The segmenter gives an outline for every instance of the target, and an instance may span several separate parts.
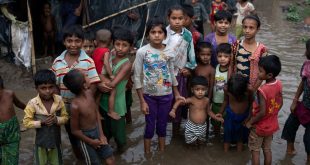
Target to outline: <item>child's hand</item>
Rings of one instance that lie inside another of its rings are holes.
[[[177,117],[176,116],[175,112],[171,111],[170,110],[169,115],[173,118]]]
[[[140,106],[142,107],[140,107],[142,112],[144,115],[148,115],[149,113],[149,108],[146,102],[143,102],[143,104],[142,102]]]
[[[98,139],[93,139],[91,143],[90,144],[93,148],[97,149],[101,147],[101,141]]]
[[[297,105],[297,101],[298,100],[294,99],[290,107],[291,114],[292,112],[293,114],[295,110]]]
[[[223,123],[224,123],[224,118],[223,120],[222,114],[219,113],[215,115],[215,119],[220,122]]]
[[[100,135],[100,139],[101,145],[105,145],[108,144],[107,139],[103,134],[101,137]]]
[[[50,126],[56,123],[57,123],[57,117],[55,115],[51,115],[49,116],[45,119],[43,123],[48,126]]]
[[[245,128],[246,126],[249,130],[252,126],[252,123],[251,125],[249,121],[248,120],[245,124]]]
[[[183,100],[185,102],[182,102],[183,104],[186,103],[186,99],[182,96],[178,95],[179,96],[175,96],[175,100],[177,101],[178,100]]]
[[[190,69],[184,68],[180,70],[182,71],[181,72],[184,77],[187,77],[191,75],[190,71],[188,70]]]

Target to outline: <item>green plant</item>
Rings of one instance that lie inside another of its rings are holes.
[[[298,22],[302,20],[302,16],[301,16],[299,11],[301,10],[297,7],[298,6],[292,4],[292,5],[289,6],[288,12],[286,16],[287,20],[295,22]]]
[[[302,43],[306,43],[308,39],[309,41],[310,38],[308,37],[303,36],[303,37],[300,38],[300,40]]]

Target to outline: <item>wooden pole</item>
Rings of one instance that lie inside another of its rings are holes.
[[[152,3],[157,1],[159,0],[151,0],[146,2],[145,2],[131,7],[123,10],[116,13],[114,13],[110,15],[98,20],[91,23],[87,25],[84,25],[83,27],[84,29],[99,23],[103,21],[116,16],[120,14],[124,13],[128,11],[142,6],[147,5],[150,3]]]
[[[28,31],[29,29],[29,35],[27,36],[30,36],[31,46],[31,61],[32,73],[35,74],[36,72],[36,68],[35,53],[34,42],[33,35],[33,31],[32,20],[30,8],[29,4],[29,0],[27,0],[27,9],[28,21],[29,27]]]

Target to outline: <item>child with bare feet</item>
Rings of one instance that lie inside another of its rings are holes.
[[[250,119],[246,123],[246,127],[250,129],[249,142],[248,146],[252,156],[252,165],[260,165],[260,150],[262,147],[264,158],[264,165],[271,165],[272,161],[272,155],[271,146],[273,135],[279,129],[278,114],[283,104],[282,89],[282,85],[281,81],[276,79],[281,70],[281,63],[279,57],[272,55],[261,57],[261,58],[258,64],[259,68],[259,73],[258,78],[263,81],[265,79],[266,83],[259,87],[257,91],[257,95],[255,100],[253,104],[253,108]]]
[[[41,24],[43,28],[44,44],[44,56],[47,56],[48,46],[49,42],[51,46],[52,56],[56,55],[55,54],[55,34],[57,30],[56,23],[54,16],[51,13],[51,4],[47,2],[45,2],[43,6],[43,13],[41,16]]]
[[[106,29],[101,29],[96,32],[96,43],[97,47],[94,52],[93,57],[95,63],[96,69],[99,74],[104,74],[111,82],[114,78],[114,76],[112,73],[111,64],[112,56],[112,52],[111,54],[109,48],[111,41],[111,35],[112,35],[110,31]],[[115,94],[115,89],[110,90],[109,102],[109,106],[108,113],[107,113],[112,119],[119,120],[121,117],[115,112],[114,107]]]
[[[227,85],[224,89],[224,101],[222,105],[219,113],[222,114],[226,112],[224,119],[224,152],[228,152],[231,143],[237,143],[237,151],[242,151],[243,147],[243,143],[246,143],[248,138],[248,129],[243,125],[244,121],[248,118],[251,107],[253,100],[253,95],[248,84],[248,80],[240,74],[235,74],[229,79]]]
[[[70,91],[77,96],[72,100],[71,105],[71,126],[72,134],[77,137],[80,141],[79,146],[83,152],[82,152],[85,159],[85,163],[88,165],[93,164],[102,164],[101,159],[104,159],[106,164],[111,165],[115,164],[114,159],[113,153],[113,149],[108,145],[107,140],[103,132],[101,124],[101,120],[98,108],[95,101],[95,94],[90,88],[90,80],[82,70],[73,69],[64,76],[63,83]]]
[[[0,141],[0,156],[1,164],[18,164],[19,160],[19,152],[20,132],[19,123],[16,116],[14,109],[14,105],[21,109],[25,109],[25,104],[18,99],[13,91],[4,88],[4,85],[3,80],[0,75],[0,130],[1,134]]]
[[[171,117],[175,118],[176,116],[176,111],[179,105],[182,104],[188,104],[189,106],[189,118],[186,123],[185,128],[185,142],[188,144],[201,144],[206,141],[206,127],[207,129],[206,120],[208,115],[215,120],[223,122],[223,119],[220,114],[215,115],[210,109],[210,103],[209,99],[205,96],[208,86],[208,81],[202,76],[197,76],[192,79],[191,86],[191,91],[193,94],[193,96],[188,98],[185,100],[180,99],[174,104],[172,109],[169,114]]]
[[[68,114],[61,96],[54,94],[56,85],[56,77],[52,70],[45,69],[37,72],[34,77],[34,81],[38,95],[34,98],[29,101],[24,111],[25,115],[23,121],[26,128],[35,128],[36,130],[34,156],[34,164],[62,164],[62,156],[61,143],[60,126],[65,124],[68,120]]]

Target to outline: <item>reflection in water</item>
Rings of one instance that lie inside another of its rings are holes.
[[[128,149],[122,154],[116,154],[117,164],[207,164],[221,165],[238,164],[250,164],[250,154],[247,148],[244,152],[238,153],[234,150],[224,154],[222,147],[222,142],[218,139],[212,139],[207,145],[203,146],[199,149],[195,149],[187,148],[184,144],[184,140],[182,136],[171,139],[171,125],[168,126],[168,133],[166,151],[162,153],[156,151],[157,143],[155,136],[152,143],[152,154],[144,156],[143,146],[144,117],[139,110],[138,99],[134,99],[136,100],[132,108],[133,112],[133,124],[128,126],[127,130],[128,142]],[[268,48],[270,54],[276,54],[281,58],[282,64],[282,71],[279,77],[282,81],[283,85],[284,105],[279,115],[279,119],[281,130],[286,119],[289,114],[289,107],[300,80],[299,75],[300,68],[305,58],[303,56],[305,49],[304,44],[298,41],[301,36],[310,36],[310,34],[302,29],[302,25],[296,25],[286,22],[283,14],[281,13],[280,6],[287,4],[288,0],[256,0],[255,5],[262,22],[262,26],[260,31],[257,36],[257,40],[265,44]],[[298,153],[296,156],[286,156],[285,152],[286,146],[285,141],[280,138],[282,131],[278,131],[274,136],[272,145],[273,157],[273,164],[305,164],[306,155],[303,146],[302,137],[304,129],[302,127],[298,132],[296,142],[296,146]],[[32,164],[32,149],[34,130],[30,130],[23,133],[20,150],[20,164]],[[65,164],[75,164],[76,160],[73,156],[71,148],[67,138],[66,131],[62,131],[63,152]],[[25,100],[29,99],[29,92],[23,92]],[[23,116],[18,111],[19,119]]]

